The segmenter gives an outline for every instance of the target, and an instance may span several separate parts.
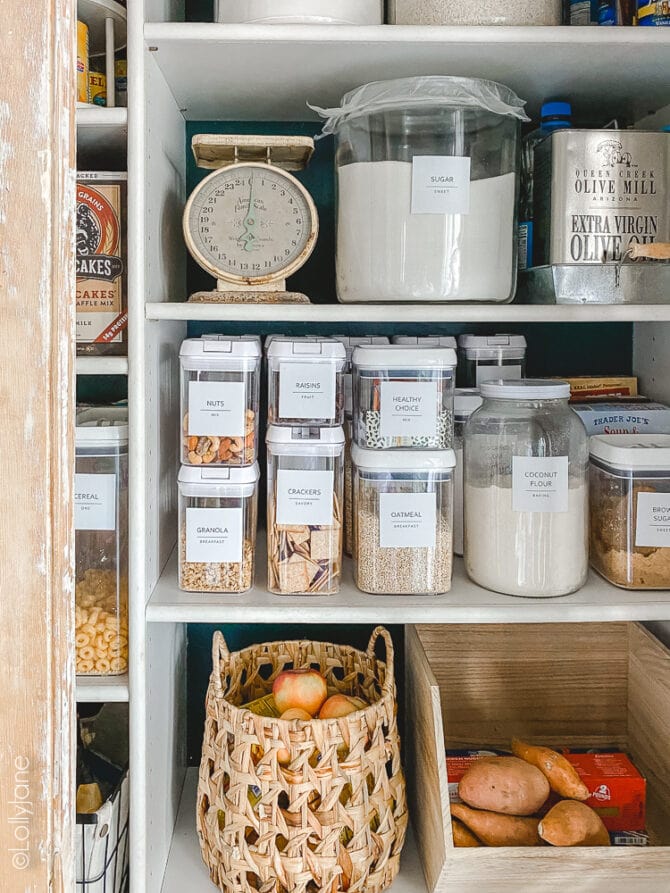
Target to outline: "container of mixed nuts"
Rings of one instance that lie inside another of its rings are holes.
[[[255,464],[243,468],[181,466],[178,479],[179,499],[179,585],[183,591],[243,593],[253,586],[257,520],[257,501],[259,466]]]
[[[180,348],[182,443],[181,462],[188,465],[237,466],[241,467],[253,465],[258,456],[258,430],[261,353],[260,339],[254,336],[204,336],[185,340]]]
[[[335,339],[319,337],[295,337],[273,336],[267,350],[268,372],[268,422],[275,425],[300,426],[321,426],[338,427],[344,423],[344,372],[346,360],[345,346]]]
[[[339,590],[342,565],[343,512],[343,470],[344,436],[342,428],[286,427],[270,426],[267,435],[267,469],[268,589],[276,594],[332,594]]]
[[[452,450],[401,452],[362,449],[354,443],[352,447],[355,581],[360,590],[375,594],[408,594],[445,593],[451,588],[453,531],[453,479],[455,456]]]

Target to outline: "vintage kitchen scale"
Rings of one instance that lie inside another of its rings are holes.
[[[302,267],[313,251],[318,236],[318,214],[313,200],[303,185],[288,172],[303,169],[314,152],[313,138],[297,136],[265,136],[200,134],[193,137],[192,150],[198,167],[214,170],[192,191],[185,208],[183,218],[184,237],[189,251],[197,263],[217,280],[216,291],[198,292],[190,296],[189,301],[200,303],[310,303],[306,295],[286,291],[286,279]]]

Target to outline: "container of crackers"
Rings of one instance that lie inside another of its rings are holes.
[[[332,594],[339,591],[342,567],[344,434],[342,428],[282,427],[270,425],[267,435],[267,483],[268,589],[275,594]]]

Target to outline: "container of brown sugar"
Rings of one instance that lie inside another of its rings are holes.
[[[670,589],[670,435],[597,435],[590,438],[590,560],[593,567],[604,577],[616,586],[634,590],[653,589]]]

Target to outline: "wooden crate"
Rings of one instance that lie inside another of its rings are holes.
[[[641,625],[634,623],[599,624],[455,625],[408,625],[406,633],[406,756],[410,812],[429,891],[452,893],[556,893],[660,893],[670,890],[670,652]],[[605,848],[492,848],[456,849],[453,844],[444,749],[489,746],[509,748],[512,734],[538,744],[619,748],[628,752],[648,782],[648,828],[653,846]]]

